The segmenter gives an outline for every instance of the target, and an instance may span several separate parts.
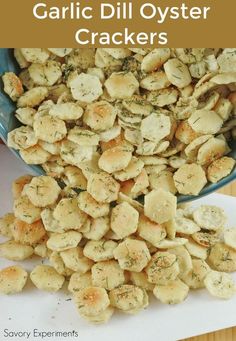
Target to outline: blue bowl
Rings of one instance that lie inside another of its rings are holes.
[[[16,107],[14,102],[12,102],[10,98],[4,93],[3,88],[3,83],[1,77],[6,71],[12,71],[18,73],[20,70],[14,57],[13,50],[9,49],[0,48],[0,136],[6,144],[7,138],[7,134],[12,130],[21,125],[21,124],[15,117],[14,112]],[[44,174],[43,169],[39,166],[29,165],[25,164],[30,171],[36,175],[40,175]],[[10,148],[14,155],[18,158],[23,162],[25,162],[21,158],[19,154],[16,150]]]
[[[15,105],[3,91],[3,87],[2,80],[0,80],[0,136],[5,143],[7,140],[7,134],[21,124],[17,120],[14,115]],[[208,184],[201,192],[198,196],[184,196],[182,195],[178,196],[178,202],[186,202],[198,199],[209,194],[218,190],[236,179],[236,167],[233,172],[228,176],[216,184]],[[14,57],[12,49],[0,49],[0,76],[7,71],[19,72],[19,69]],[[40,166],[32,166],[26,165],[30,170],[37,175],[41,175],[45,173]],[[233,151],[229,154],[236,159],[236,141],[233,141],[231,147]],[[18,152],[12,149],[11,150],[16,156],[21,159]]]

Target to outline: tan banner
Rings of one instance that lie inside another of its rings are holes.
[[[224,0],[187,0],[183,1],[177,0],[149,0],[118,1],[83,0],[77,1],[59,0],[1,0],[0,24],[1,34],[0,47],[47,47],[51,46],[56,47],[66,46],[71,47],[106,47],[139,46],[148,47],[153,46],[168,47],[231,47],[235,45],[234,33],[236,6],[236,1]]]

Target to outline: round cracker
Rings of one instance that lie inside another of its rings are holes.
[[[31,202],[37,207],[45,207],[54,204],[58,198],[59,195],[61,191],[61,189],[57,183],[54,179],[48,176],[42,176],[38,177],[34,177],[29,184],[26,189],[26,194]]]
[[[203,170],[201,166],[196,164],[186,164],[182,166],[175,172],[173,179],[174,178],[175,185],[177,189],[180,194],[191,195],[198,195],[205,185],[206,185],[207,181],[204,170]]]
[[[26,271],[24,270],[19,266],[12,266],[1,270],[0,273],[0,291],[1,293],[9,295],[10,294],[14,294],[18,293],[22,291],[26,283],[28,275]]]

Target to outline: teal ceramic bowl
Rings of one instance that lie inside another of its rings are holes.
[[[0,135],[4,142],[6,142],[8,132],[19,126],[19,122],[17,120],[14,116],[15,104],[10,100],[8,96],[4,94],[2,80],[0,80]],[[236,167],[233,172],[228,176],[216,184],[208,184],[201,192],[198,196],[178,196],[178,202],[186,202],[198,199],[209,194],[218,190],[236,179]],[[0,76],[7,71],[12,71],[18,73],[19,69],[15,60],[12,49],[0,49]],[[37,175],[41,175],[45,173],[40,166],[32,166],[26,165],[30,170]],[[230,155],[236,159],[236,140],[231,145],[232,151]],[[14,150],[12,150],[16,157],[20,158],[19,153]]]

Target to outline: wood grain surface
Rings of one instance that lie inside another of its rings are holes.
[[[188,339],[182,340],[183,341],[236,341],[236,327],[232,328],[221,330],[220,331],[204,335]],[[229,195],[236,196],[236,181],[230,185],[226,186],[218,192],[224,194]]]
[[[203,335],[192,338],[181,340],[184,341],[236,341],[236,327],[232,328],[222,330],[208,334]],[[225,187],[218,192],[220,193],[228,195],[236,196],[236,180],[235,182]],[[0,142],[1,144],[1,139]]]

